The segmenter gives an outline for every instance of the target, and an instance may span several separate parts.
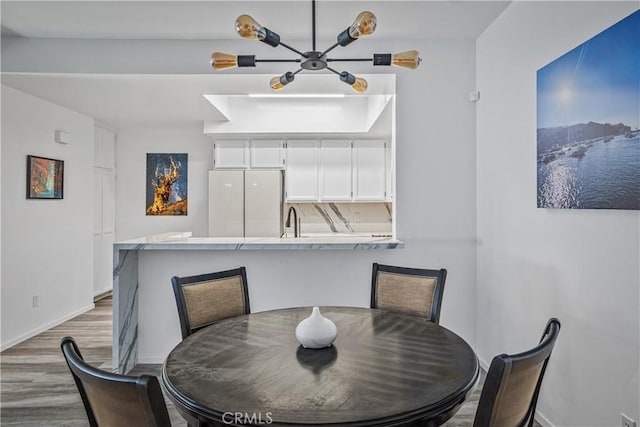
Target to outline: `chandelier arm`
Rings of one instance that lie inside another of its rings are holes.
[[[341,75],[341,73],[328,66],[327,65],[326,69],[338,75]]]
[[[341,44],[338,43],[336,43],[330,47],[323,52],[318,56],[322,57],[326,55],[326,54]]]
[[[353,62],[359,61],[357,62],[370,62],[374,59],[370,58],[327,58],[326,61],[329,62],[344,62],[348,61]]]
[[[279,45],[284,47],[296,53],[305,58],[308,58],[308,54],[301,52],[298,50],[282,42],[280,42]]]
[[[312,0],[312,50],[316,52],[316,1]]]
[[[299,59],[255,59],[256,63],[260,62],[271,63],[281,63],[285,62],[296,63],[300,63],[301,59],[297,58]]]
[[[340,72],[330,67],[328,63],[339,62],[368,62],[376,66],[382,65],[386,66],[391,65],[413,69],[417,68],[421,61],[418,51],[414,50],[394,54],[388,53],[374,53],[372,58],[327,58],[327,54],[339,46],[347,46],[361,37],[368,36],[374,32],[377,24],[377,20],[374,14],[368,11],[361,12],[356,18],[351,26],[338,34],[336,42],[322,52],[316,51],[317,27],[316,0],[311,0],[312,6],[312,51],[302,52],[293,47],[281,42],[279,35],[259,24],[250,15],[240,15],[236,21],[236,30],[241,36],[246,38],[257,39],[273,47],[281,46],[299,55],[297,59],[256,59],[254,55],[234,55],[218,52],[214,52],[211,57],[211,64],[215,70],[221,70],[237,67],[255,67],[257,62],[274,63],[298,63],[300,68],[293,72],[287,72],[280,76],[273,77],[270,81],[270,85],[273,90],[280,90],[294,80],[294,76],[304,70],[317,71],[325,69],[339,76],[340,80],[349,85],[357,92],[361,93],[366,91],[368,84],[364,78],[357,77],[347,71]]]

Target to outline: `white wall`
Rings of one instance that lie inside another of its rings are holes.
[[[380,254],[380,262],[408,266],[445,267],[448,271],[440,322],[462,336],[475,348],[476,250],[475,199],[475,105],[468,101],[468,92],[474,90],[475,50],[472,41],[428,41],[412,43],[425,59],[419,72],[398,72],[397,81],[396,148],[396,220],[398,237],[406,242],[406,250]]]
[[[2,260],[2,335],[1,340],[3,349],[70,317],[93,307],[92,176],[94,125],[93,119],[3,85],[2,90]],[[26,158],[28,154],[64,160],[64,200],[26,200]],[[65,145],[54,142],[55,129],[63,129],[71,134],[72,144]],[[39,308],[32,308],[33,295],[39,295]]]
[[[194,236],[208,236],[208,172],[213,166],[212,150],[213,142],[211,138],[203,134],[201,129],[131,129],[118,131],[118,142],[116,150],[116,241],[124,240],[171,231],[191,231]],[[146,153],[188,153],[188,216],[146,216]]]
[[[562,329],[546,375],[538,408],[548,423],[558,426],[619,426],[621,411],[640,421],[639,371],[639,304],[640,216],[638,211],[593,210],[556,210],[536,208],[536,70],[638,9],[638,2],[572,2],[515,2],[477,39],[477,81],[481,96],[477,112],[478,154],[477,158],[478,258],[477,352],[487,364],[495,354],[522,351],[536,343],[547,319],[554,315],[562,321]]]

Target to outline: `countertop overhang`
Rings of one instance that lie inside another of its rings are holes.
[[[391,237],[381,237],[363,234],[353,235],[342,234],[334,236],[330,236],[326,234],[318,235],[311,235],[295,238],[291,237],[279,238],[229,238],[191,237],[191,233],[164,233],[164,234],[117,242],[113,245],[116,250],[306,250],[334,250],[338,249],[349,250],[398,249],[404,248],[404,242]]]

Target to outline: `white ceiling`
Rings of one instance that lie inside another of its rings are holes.
[[[204,95],[221,95],[246,98],[249,93],[271,93],[266,83],[273,76],[260,74],[248,75],[130,75],[121,74],[99,75],[75,74],[41,74],[3,73],[1,83],[94,118],[103,123],[118,129],[142,127],[167,128],[202,127],[203,122],[226,121],[229,115],[236,120],[240,114],[225,108],[224,114],[205,99]],[[336,84],[334,75],[307,75],[286,93],[310,94],[343,93],[347,99],[322,101],[324,105],[331,101],[338,109],[350,103],[349,98],[362,98],[366,103],[368,98],[395,93],[395,76],[385,74],[363,75],[373,87],[364,95],[355,94],[348,85]],[[295,110],[300,105],[309,103],[308,99],[287,99],[291,109]],[[257,108],[266,101],[251,99]]]
[[[152,1],[11,1],[1,0],[2,36],[50,38],[121,39],[238,39],[233,27],[237,15],[247,13],[272,30],[280,33],[282,40],[311,40],[311,0],[273,1]],[[265,82],[273,76],[249,75],[94,75],[14,74],[2,73],[2,83],[90,116],[117,128],[202,125],[202,121],[223,120],[224,116],[203,99],[203,94],[233,94],[265,91]],[[375,39],[475,39],[508,5],[510,1],[393,1],[385,0],[347,1],[317,0],[317,41],[334,39],[339,32],[345,29],[359,12],[366,9],[374,12],[378,19]],[[350,95],[354,93],[347,85],[335,84],[335,76],[323,77],[332,81],[304,79],[315,83],[305,87],[301,78],[288,92],[342,92]],[[369,95],[395,93],[383,84],[375,85],[370,83]]]
[[[212,89],[211,76],[126,75],[57,75],[35,74],[3,74],[2,83],[70,109],[90,116],[105,124],[118,128],[163,126],[168,127],[184,127],[202,124],[206,120],[221,120],[225,118],[202,96]]]
[[[27,37],[67,38],[128,39],[228,39],[237,37],[234,30],[235,19],[241,14],[249,14],[263,25],[280,34],[284,40],[311,39],[311,1],[304,0],[274,1],[149,1],[3,1],[1,5],[3,34]],[[318,39],[332,39],[349,25],[361,10],[370,10],[376,14],[378,21],[375,37],[379,39],[448,38],[475,38],[509,5],[509,1],[387,1],[380,0],[352,1],[318,0],[316,10]]]

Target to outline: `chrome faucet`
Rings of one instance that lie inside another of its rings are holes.
[[[293,206],[291,206],[288,211],[287,219],[285,225],[285,227],[290,227],[291,225],[291,214],[293,211],[294,219],[294,237],[299,237],[298,218],[296,210]]]

